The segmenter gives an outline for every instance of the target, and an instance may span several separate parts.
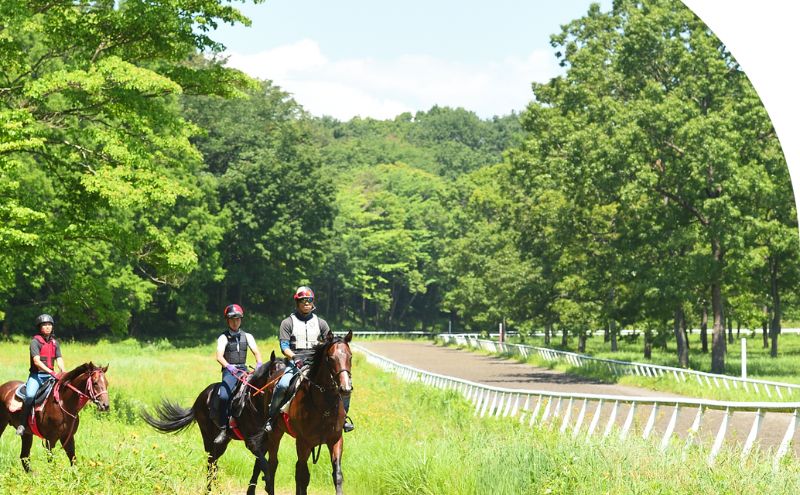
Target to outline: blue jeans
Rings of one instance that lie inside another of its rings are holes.
[[[49,373],[39,372],[31,372],[26,383],[26,393],[25,404],[32,404],[39,389],[50,377]]]
[[[220,417],[221,425],[226,425],[229,415],[230,398],[234,389],[235,389],[238,381],[237,377],[232,374],[225,368],[222,372],[221,386],[219,387],[220,409]],[[246,371],[246,365],[234,365],[242,372]]]

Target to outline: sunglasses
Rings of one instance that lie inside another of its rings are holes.
[[[303,297],[305,298],[300,298],[298,299],[298,303],[313,303],[314,299],[313,297]]]

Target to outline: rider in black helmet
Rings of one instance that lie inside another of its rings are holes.
[[[26,396],[23,404],[21,422],[16,431],[17,435],[24,435],[36,394],[41,385],[51,377],[57,378],[55,371],[56,364],[62,373],[66,371],[59,344],[53,336],[54,318],[48,314],[42,314],[36,318],[35,323],[39,333],[32,338],[30,345],[30,371],[26,386]]]

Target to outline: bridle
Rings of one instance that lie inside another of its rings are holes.
[[[95,391],[94,386],[94,381],[100,376],[104,376],[104,371],[101,367],[82,373],[79,377],[89,373],[89,375],[86,381],[85,390],[81,391],[69,382],[62,383],[59,381],[56,385],[54,393],[54,397],[60,408],[65,414],[75,419],[82,408],[90,401],[99,407],[100,403],[100,399],[103,395],[108,396],[107,390],[103,390],[99,392]],[[63,385],[78,394],[79,398],[78,402],[78,406],[74,414],[69,412],[64,408],[60,390]]]

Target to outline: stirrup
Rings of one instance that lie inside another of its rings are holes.
[[[345,419],[343,426],[343,430],[344,432],[348,432],[353,431],[355,427],[353,423],[351,418],[348,416],[346,416]]]

